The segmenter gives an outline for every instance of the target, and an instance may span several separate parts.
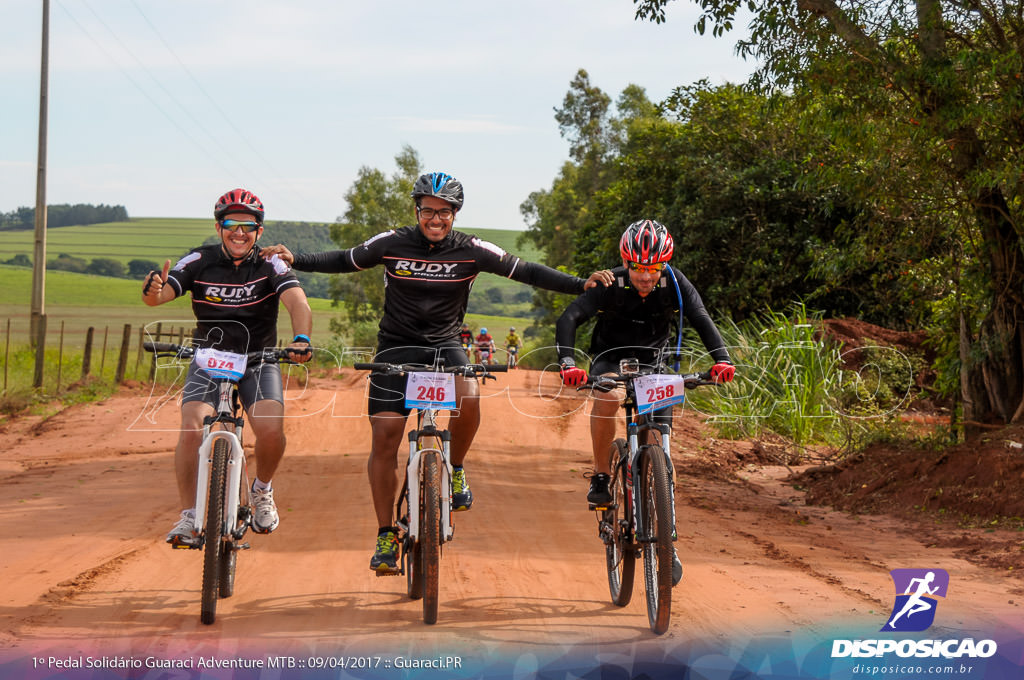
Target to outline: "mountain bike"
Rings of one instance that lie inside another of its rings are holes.
[[[683,403],[685,390],[699,386],[716,384],[709,379],[709,373],[666,374],[664,367],[641,367],[635,359],[621,361],[619,374],[592,376],[586,385],[605,392],[623,386],[626,394],[622,404],[625,413],[627,437],[613,441],[610,452],[611,473],[609,487],[612,498],[611,503],[589,506],[597,512],[598,533],[605,546],[608,583],[612,602],[619,606],[628,606],[632,596],[636,560],[642,556],[649,624],[653,633],[662,634],[668,629],[670,619],[676,521],[674,498],[674,475],[670,452],[671,425],[655,421],[654,413],[660,409]]]
[[[506,345],[507,359],[507,365],[509,368],[513,368],[517,367],[518,353],[518,345]]]
[[[439,564],[443,544],[452,540],[454,532],[451,515],[452,483],[452,466],[450,456],[450,431],[436,428],[437,411],[456,408],[455,375],[466,378],[497,379],[490,373],[505,371],[507,367],[476,364],[446,367],[440,362],[432,366],[420,364],[354,363],[354,369],[371,371],[378,375],[407,375],[406,407],[417,409],[417,426],[409,432],[409,456],[404,484],[396,505],[401,551],[400,568],[394,575],[407,575],[407,594],[412,600],[423,599],[423,621],[431,625],[437,621],[439,597]]]
[[[251,547],[241,541],[252,524],[253,514],[242,439],[244,419],[241,415],[237,384],[248,366],[257,363],[291,363],[286,349],[269,349],[243,354],[158,342],[143,342],[143,348],[159,358],[171,358],[196,361],[198,368],[217,384],[219,394],[216,414],[204,417],[202,442],[198,450],[198,468],[195,510],[195,525],[199,530],[199,540],[195,545],[174,547],[205,550],[201,594],[201,621],[205,624],[213,624],[218,599],[230,597],[234,592],[237,552]]]

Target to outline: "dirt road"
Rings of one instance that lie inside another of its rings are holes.
[[[734,477],[716,469],[721,452],[749,454],[749,444],[715,440],[689,415],[677,419],[675,446],[680,553],[687,571],[674,593],[672,625],[667,634],[655,637],[648,628],[640,573],[633,603],[621,609],[609,603],[602,546],[584,500],[590,457],[585,402],[574,395],[557,398],[557,379],[517,370],[484,387],[484,423],[467,465],[476,499],[472,512],[456,514],[456,536],[443,554],[440,616],[434,627],[422,624],[420,603],[405,598],[405,578],[377,578],[367,567],[376,530],[364,471],[369,444],[363,376],[347,370],[336,379],[314,379],[305,391],[289,390],[288,451],[274,484],[283,521],[274,535],[251,537],[252,550],[240,554],[236,595],[221,602],[214,626],[199,624],[200,552],[171,550],[162,540],[178,514],[171,464],[178,408],[171,401],[156,410],[148,388],[129,389],[103,402],[73,407],[46,419],[23,417],[7,424],[0,433],[0,605],[2,612],[0,671],[33,656],[111,655],[164,658],[290,655],[295,658],[362,654],[416,657],[456,653],[470,668],[523,672],[573,657],[606,664],[618,658],[667,658],[684,647],[689,658],[730,657],[766,639],[798,639],[809,645],[839,637],[875,637],[894,604],[890,569],[937,566],[950,572],[951,586],[934,625],[950,636],[986,638],[997,632],[1020,640],[1024,629],[1019,580],[957,558],[951,549],[923,544],[913,526],[883,517],[860,517],[804,505],[800,492],[781,482],[788,469],[751,463]]]

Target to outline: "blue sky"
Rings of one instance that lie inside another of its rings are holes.
[[[735,34],[717,39],[692,31],[699,8],[685,0],[669,4],[667,24],[636,22],[630,0],[520,0],[500,3],[483,0],[356,2],[349,0],[229,0],[51,0],[47,203],[120,203],[133,216],[207,217],[218,194],[241,185],[262,196],[270,219],[332,221],[346,209],[343,197],[362,165],[394,172],[393,158],[406,143],[417,150],[427,170],[445,170],[464,182],[467,198],[457,226],[523,229],[519,206],[531,191],[549,187],[568,153],[553,117],[578,69],[587,69],[593,83],[615,98],[630,82],[642,86],[656,102],[678,87],[706,77],[712,84],[744,81],[754,66],[734,55]],[[1,0],[0,77],[4,102],[0,141],[0,212],[35,204],[41,10],[41,1]]]

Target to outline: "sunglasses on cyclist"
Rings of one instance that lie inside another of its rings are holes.
[[[446,208],[438,210],[426,207],[419,207],[417,209],[420,215],[423,219],[430,220],[436,215],[443,220],[450,220],[454,215],[454,209]]]
[[[234,232],[241,228],[246,233],[251,233],[257,231],[261,226],[261,224],[255,221],[242,221],[230,219],[220,220],[219,225],[230,232]]]
[[[646,265],[635,262],[629,262],[628,265],[630,270],[640,273],[655,273],[660,272],[665,268],[665,263],[655,263],[650,265]]]

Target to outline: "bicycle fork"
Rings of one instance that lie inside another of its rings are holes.
[[[645,536],[650,529],[643,525],[643,515],[641,511],[641,505],[642,499],[640,494],[635,493],[634,472],[638,470],[639,455],[641,447],[639,443],[639,429],[636,425],[631,423],[627,428],[628,444],[630,455],[630,473],[627,480],[627,497],[631,497],[633,502],[633,515],[637,538]],[[672,531],[671,537],[674,542],[677,538],[676,519],[674,469],[669,451],[670,439],[668,428],[664,426],[659,425],[654,427],[659,433],[661,440],[661,446],[669,476],[670,498],[670,516]]]
[[[452,468],[450,460],[450,433],[445,430],[434,435],[422,435],[441,439],[442,449],[434,447],[420,448],[417,432],[413,430],[410,434],[410,452],[407,467],[408,523],[408,536],[415,541],[419,536],[419,523],[420,493],[423,485],[421,463],[423,454],[429,452],[438,453],[440,460],[440,505],[442,542],[450,541],[453,536],[453,528],[451,520]]]
[[[206,433],[198,451],[198,472],[195,511],[196,515],[195,526],[201,528],[205,527],[207,498],[207,490],[210,483],[214,444],[220,439],[227,440],[229,448],[226,479],[226,495],[224,507],[224,527],[226,532],[234,534],[240,501],[240,493],[245,465],[244,451],[238,438],[233,432],[219,430]],[[233,536],[237,539],[242,536]],[[203,540],[210,538],[204,536]]]

